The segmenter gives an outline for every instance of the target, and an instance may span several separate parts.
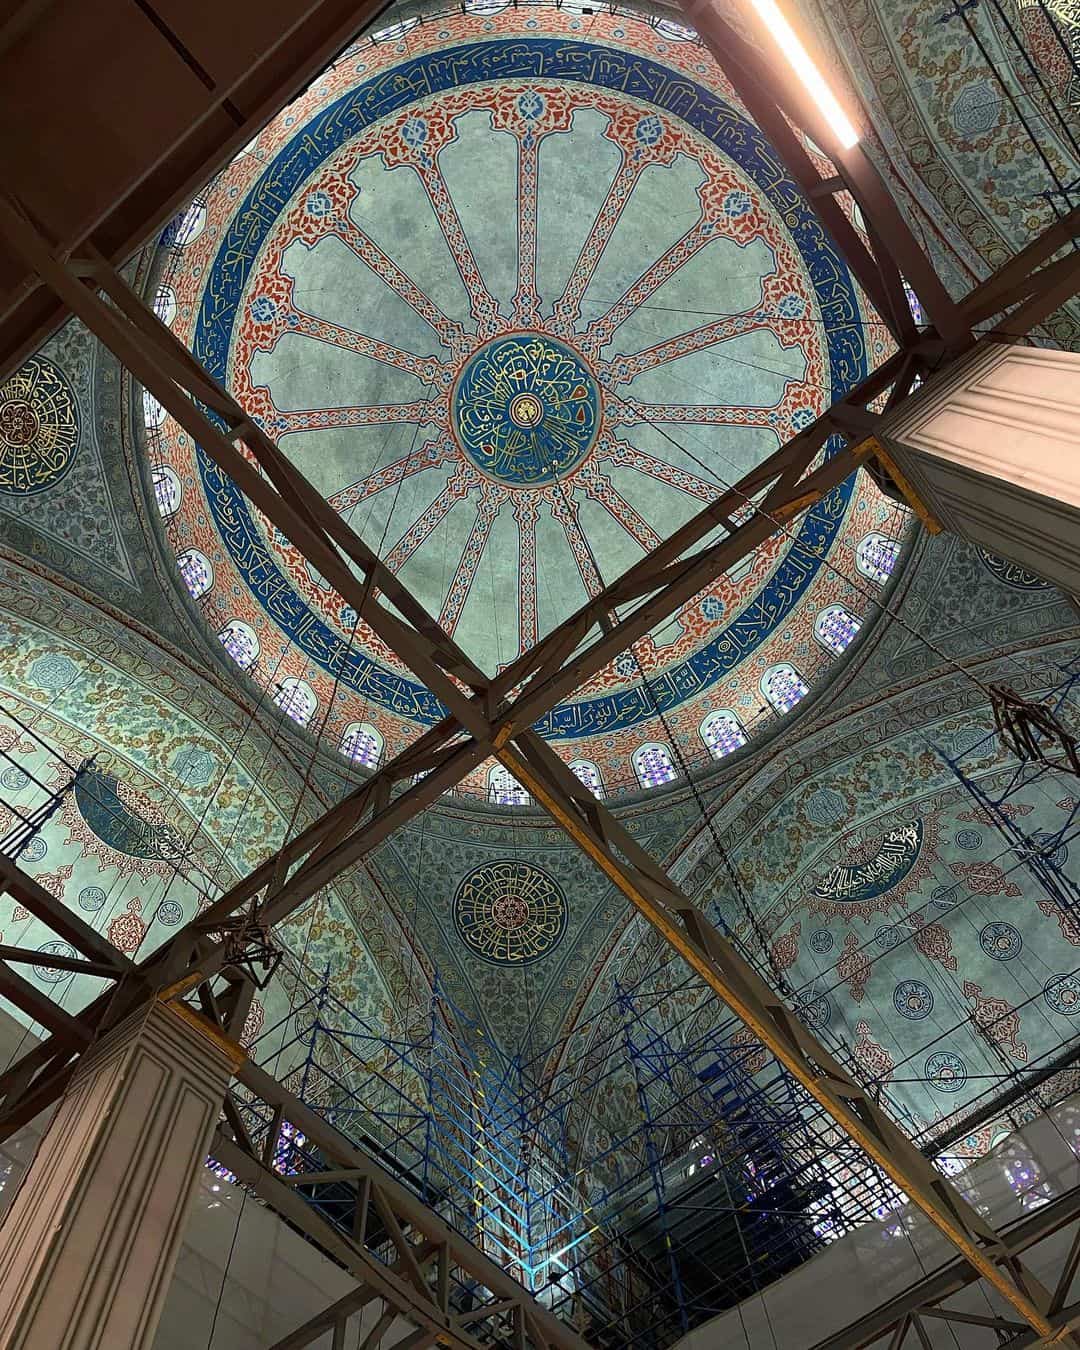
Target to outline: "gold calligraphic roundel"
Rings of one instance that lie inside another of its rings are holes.
[[[453,906],[454,922],[462,938],[471,951],[486,960],[502,965],[523,965],[542,958],[557,945],[565,932],[567,916],[565,897],[556,882],[544,870],[517,860],[502,860],[480,866],[468,874],[458,887]]]
[[[506,486],[534,488],[551,482],[576,469],[594,443],[600,424],[600,395],[594,378],[582,357],[568,345],[540,332],[509,333],[480,347],[467,362],[455,386],[452,401],[452,424],[457,441],[466,455],[485,475]]]
[[[33,495],[51,487],[68,472],[74,460],[79,440],[79,424],[74,394],[64,375],[47,359],[35,355],[0,388],[0,493],[18,496]]]

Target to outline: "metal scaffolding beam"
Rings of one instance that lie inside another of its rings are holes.
[[[966,1261],[958,1259],[930,1274],[839,1332],[815,1344],[811,1350],[863,1350],[899,1333],[913,1315],[939,1315],[962,1319],[964,1315],[940,1307],[945,1301],[978,1281],[978,1275]],[[1078,1224],[1077,1234],[1080,1238],[1080,1187],[1075,1187],[1002,1231],[1002,1239],[1009,1259],[1015,1260],[1033,1247],[1072,1224]],[[1075,1237],[1053,1296],[1054,1304],[1049,1315],[1056,1325],[1064,1325],[1076,1312],[1075,1306],[1066,1309],[1064,1304],[1076,1273],[1077,1246]],[[1032,1344],[1025,1329],[1023,1340],[1008,1339],[1009,1350]],[[990,1325],[1015,1329],[1015,1321],[993,1318]],[[1001,1341],[996,1337],[987,1341],[987,1346],[1000,1347]]]
[[[588,1350],[579,1335],[544,1308],[521,1285],[400,1184],[370,1156],[249,1059],[238,1071],[231,1124],[219,1126],[210,1155],[359,1280],[359,1289],[280,1341],[273,1350],[304,1346],[375,1298],[418,1326],[421,1332],[457,1350],[476,1350],[509,1331],[520,1334],[519,1345],[537,1350]],[[304,1135],[305,1147],[318,1155],[325,1170],[282,1175],[273,1165],[283,1121]],[[336,1198],[336,1207],[351,1210],[349,1226],[320,1214],[319,1194],[328,1189],[350,1197],[346,1205]],[[473,1291],[467,1308],[455,1297],[458,1289]]]

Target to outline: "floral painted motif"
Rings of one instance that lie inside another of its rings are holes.
[[[1020,1015],[1013,1005],[1003,998],[983,995],[980,985],[965,980],[963,984],[963,996],[974,1003],[972,1015],[976,1023],[988,1040],[1007,1049],[1021,1062],[1026,1062],[1028,1055],[1027,1045],[1020,1040]]]
[[[847,983],[852,1001],[858,1004],[863,999],[868,981],[872,972],[872,964],[866,952],[861,948],[857,934],[853,930],[848,932],[844,940],[843,950],[836,964],[836,971],[839,978]]]
[[[871,1029],[868,1022],[860,1019],[854,1026],[855,1039],[852,1049],[852,1054],[862,1077],[879,1082],[885,1082],[895,1067],[895,1061],[886,1049],[871,1036]]]
[[[123,953],[130,956],[136,953],[146,933],[147,926],[142,917],[142,900],[134,896],[128,903],[125,911],[110,922],[107,931],[108,940]]]
[[[1038,910],[1046,916],[1055,918],[1059,926],[1063,938],[1073,946],[1080,946],[1080,919],[1072,912],[1047,899],[1041,899],[1036,902]]]
[[[771,948],[772,962],[773,969],[779,972],[789,969],[797,961],[799,953],[799,941],[801,930],[801,924],[797,921],[790,929],[773,943]]]
[[[1019,897],[1022,893],[1020,886],[1008,878],[1000,866],[991,860],[983,860],[976,862],[954,862],[949,864],[949,871],[975,895],[1003,895],[1011,897]]]
[[[742,1072],[752,1076],[764,1069],[769,1060],[769,1052],[749,1028],[741,1027],[732,1035],[730,1044],[734,1047],[744,1047],[744,1052],[739,1057],[739,1066]]]
[[[265,1018],[265,1010],[261,1001],[257,997],[253,999],[242,1029],[241,1044],[246,1047],[252,1045],[262,1030]]]
[[[917,929],[914,936],[915,946],[927,959],[941,964],[945,970],[956,972],[957,960],[953,952],[952,937],[949,931],[939,923],[929,923]]]

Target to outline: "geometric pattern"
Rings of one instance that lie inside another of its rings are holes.
[[[339,64],[223,174],[207,195],[205,229],[184,251],[175,278],[177,332],[451,634],[489,672],[504,666],[804,425],[885,353],[884,337],[831,241],[711,62],[662,42],[647,25],[596,15],[587,25],[605,45],[587,42],[581,20],[554,12],[536,18],[505,12],[495,28],[472,15],[451,16]],[[537,724],[546,738],[577,743],[607,781],[627,781],[631,753],[656,711],[686,713],[695,731],[713,706],[728,706],[750,731],[765,707],[758,683],[772,656],[798,648],[800,675],[812,680],[833,662],[799,617],[841,598],[857,619],[867,602],[827,561],[850,570],[857,540],[887,526],[890,510],[870,483],[844,484],[803,517],[636,646],[650,689],[642,691],[638,664],[607,667]],[[241,620],[279,657],[277,671],[312,686],[334,744],[352,721],[374,724],[392,755],[443,707],[168,418],[153,451],[184,485],[169,537],[200,548],[218,579],[204,600],[214,631]]]
[[[454,923],[466,946],[476,955],[494,964],[519,966],[531,963],[548,954],[560,941],[566,929],[567,907],[562,890],[549,874],[534,865],[516,860],[505,860],[478,866],[461,881],[454,898],[453,910]]]

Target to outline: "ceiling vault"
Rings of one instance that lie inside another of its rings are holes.
[[[50,1037],[1,1076],[0,1135],[8,1135],[63,1092],[80,1049],[145,999],[192,989],[229,968],[215,925],[247,905],[267,928],[281,921],[421,812],[487,757],[496,758],[796,1079],[946,1237],[972,1274],[988,1282],[1036,1339],[1075,1345],[1064,1300],[1077,1263],[1074,1250],[1056,1292],[1047,1290],[1020,1263],[1018,1250],[945,1179],[618,821],[531,727],[541,715],[864,464],[889,482],[873,433],[880,415],[868,406],[887,394],[886,411],[972,346],[973,328],[1016,306],[1006,320],[1011,337],[1039,323],[1080,287],[1080,253],[1047,263],[1080,229],[1077,210],[959,302],[951,300],[862,150],[836,150],[815,115],[707,5],[686,4],[688,14],[800,182],[893,331],[901,350],[842,400],[494,678],[487,677],[245,412],[129,288],[106,257],[84,246],[57,248],[17,196],[0,197],[0,238],[7,255],[92,331],[448,710],[444,718],[146,960],[131,967],[89,930],[74,927],[68,909],[6,862],[0,881],[67,938],[111,986],[78,1016],[46,1014],[11,965],[28,958],[16,948],[0,952],[0,994],[49,1027]],[[352,1169],[391,1235],[399,1208],[423,1231],[423,1207],[250,1062],[238,1075],[244,1087],[323,1144],[330,1159]],[[417,1345],[433,1333],[451,1345],[473,1345],[469,1332],[424,1305],[430,1291],[414,1248],[400,1246],[400,1266],[377,1275],[421,1317]],[[214,1154],[285,1213],[299,1198],[244,1146],[244,1130],[234,1121],[232,1139],[222,1132]],[[513,1337],[539,1346],[581,1344],[566,1328],[548,1326],[536,1304],[518,1300]],[[839,178],[822,179],[782,124],[788,115],[830,150]],[[870,222],[871,253],[841,223],[833,192],[849,187]],[[932,328],[917,331],[902,302],[905,277],[932,318]],[[900,1344],[910,1328],[922,1336],[919,1306],[900,1312]],[[493,1265],[482,1277],[492,1290],[514,1283]],[[817,464],[824,442],[838,434],[845,447]],[[353,1251],[348,1267],[373,1288]],[[724,537],[693,550],[718,525]],[[756,508],[741,525],[735,517],[749,502]],[[449,1229],[435,1243],[462,1243]]]

